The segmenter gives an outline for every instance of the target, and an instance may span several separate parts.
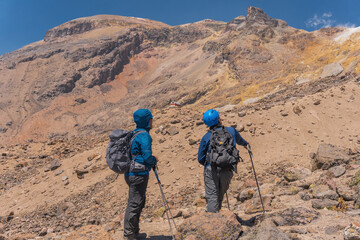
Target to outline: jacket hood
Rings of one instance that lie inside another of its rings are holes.
[[[146,109],[140,109],[136,111],[135,111],[133,116],[134,118],[134,122],[136,123],[137,127],[137,128],[141,128],[148,129],[149,125],[150,119],[154,118],[153,117],[150,110]]]

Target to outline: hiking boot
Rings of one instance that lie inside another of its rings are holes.
[[[147,235],[146,233],[139,233],[135,234],[135,239],[146,239]]]
[[[133,235],[124,236],[123,239],[124,240],[136,240],[134,233]]]

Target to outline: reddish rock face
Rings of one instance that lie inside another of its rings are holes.
[[[356,42],[337,46],[333,44],[335,37],[345,29],[330,30],[311,33],[289,27],[284,21],[272,18],[259,8],[249,7],[246,16],[237,17],[228,23],[208,20],[172,27],[166,24],[146,19],[104,15],[75,19],[47,31],[43,40],[29,45],[10,53],[0,56],[0,71],[1,77],[0,108],[5,110],[0,112],[0,144],[22,142],[32,139],[36,141],[57,137],[67,137],[97,133],[112,129],[119,125],[128,126],[131,121],[131,112],[137,108],[163,109],[172,101],[178,102],[184,107],[190,106],[199,109],[225,106],[227,104],[238,105],[264,99],[264,109],[270,94],[298,80],[308,79],[310,83],[319,78],[334,82],[338,77],[344,81],[350,80],[345,76],[355,71],[359,46]],[[343,73],[320,75],[329,62],[333,62]],[[303,83],[284,92],[280,98],[295,97],[303,87]],[[346,68],[336,62],[341,61],[346,62],[349,55],[354,61]],[[336,49],[339,59],[332,59]],[[315,92],[319,89],[309,88]]]

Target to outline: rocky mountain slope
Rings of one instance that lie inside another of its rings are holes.
[[[0,57],[1,86],[0,99],[1,106],[0,189],[0,239],[122,239],[122,220],[127,197],[127,187],[122,175],[117,179],[104,162],[109,130],[113,128],[131,128],[131,113],[137,107],[151,107],[154,113],[153,146],[154,153],[159,159],[159,172],[163,187],[176,219],[179,239],[226,239],[229,235],[243,239],[270,239],[269,234],[278,239],[348,239],[359,230],[359,202],[360,130],[359,111],[360,98],[358,33],[349,29],[335,28],[324,29],[311,33],[289,27],[285,22],[268,17],[262,10],[250,7],[246,17],[239,17],[227,23],[209,20],[173,27],[150,20],[112,16],[98,16],[73,20],[48,31],[44,40]],[[252,146],[255,164],[267,213],[265,222],[259,215],[260,205],[249,158],[245,149],[239,149],[244,161],[238,165],[239,173],[234,176],[229,193],[230,212],[224,210],[219,216],[216,232],[203,223],[205,235],[187,228],[210,218],[204,212],[204,200],[203,168],[196,161],[198,144],[206,129],[201,120],[202,110],[217,106],[226,125],[236,127]],[[153,239],[171,239],[158,187],[151,172],[146,206],[139,225]],[[167,107],[171,99],[183,103],[181,108]],[[221,227],[225,220],[231,228]]]
[[[165,24],[145,19],[114,16],[99,16],[76,19],[48,31],[42,40],[0,57],[1,88],[0,99],[0,142],[4,144],[30,140],[41,141],[52,137],[79,136],[107,131],[121,124],[129,125],[132,110],[141,107],[146,107],[159,110],[174,100],[190,108],[194,107],[204,109],[229,105],[240,106],[265,98],[305,82],[321,82],[338,75],[344,82],[356,77],[359,71],[359,56],[358,33],[345,28],[330,28],[312,32],[294,29],[281,20],[274,19],[266,15],[261,9],[250,7],[246,17],[240,16],[227,23],[208,20],[173,27]]]

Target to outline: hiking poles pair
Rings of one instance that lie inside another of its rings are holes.
[[[250,145],[248,143],[247,148],[250,158],[252,165],[252,167],[253,171],[257,186],[260,199],[263,211],[263,215],[265,216],[265,209],[264,207],[262,198],[259,185],[258,182],[255,169],[254,164],[252,159],[253,153],[252,153]]]
[[[167,201],[164,194],[163,190],[161,186],[161,184],[157,171],[157,166],[153,166],[155,167],[153,168],[157,181],[157,182],[159,186],[162,198],[163,203],[167,217],[169,224],[170,230],[172,235],[172,239],[175,240],[175,236],[173,232],[172,225],[169,216],[169,212],[174,226],[176,231],[177,229],[173,216],[171,212]]]

